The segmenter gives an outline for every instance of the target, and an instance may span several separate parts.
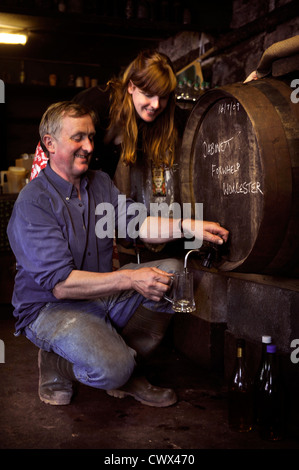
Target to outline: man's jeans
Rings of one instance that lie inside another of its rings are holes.
[[[135,367],[135,351],[126,344],[118,332],[125,326],[140,304],[151,310],[169,313],[174,313],[169,302],[163,299],[159,302],[148,300],[134,290],[129,290],[95,300],[73,300],[62,302],[47,303],[40,311],[37,319],[27,326],[25,330],[26,337],[43,350],[52,351],[66,359],[73,364],[73,371],[78,381],[90,386],[107,390],[117,388],[121,386],[128,381]],[[182,266],[180,261],[173,259],[166,259],[137,265],[133,263],[122,267],[121,269],[136,269],[147,266],[155,266],[167,272],[174,272],[180,270]]]

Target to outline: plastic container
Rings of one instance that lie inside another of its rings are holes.
[[[24,167],[16,167],[10,166],[7,171],[1,171],[1,184],[3,189],[3,193],[19,193],[24,186],[26,177],[27,171]]]

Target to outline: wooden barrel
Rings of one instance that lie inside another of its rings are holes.
[[[184,132],[181,155],[180,188],[182,202],[202,202],[204,219],[218,221],[230,231],[230,240],[218,266],[219,270],[270,274],[297,277],[299,271],[299,103],[292,102],[291,94],[294,90],[287,81],[272,79],[264,79],[243,84],[235,84],[211,90],[203,95],[196,104],[191,113]]]

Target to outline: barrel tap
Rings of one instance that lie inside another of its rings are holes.
[[[191,252],[200,252],[200,250],[198,249],[191,249],[193,250],[189,250],[185,256],[184,261],[184,270],[187,271],[187,264],[188,258]]]

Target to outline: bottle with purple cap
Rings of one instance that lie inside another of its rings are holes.
[[[259,409],[259,431],[262,439],[274,441],[282,439],[284,434],[284,410],[283,389],[278,367],[277,348],[275,344],[267,345],[267,370],[261,387]]]
[[[259,396],[261,389],[267,370],[267,345],[272,344],[272,337],[267,335],[262,335],[262,348],[260,361],[257,370],[254,381],[254,422],[257,423],[259,416]]]

